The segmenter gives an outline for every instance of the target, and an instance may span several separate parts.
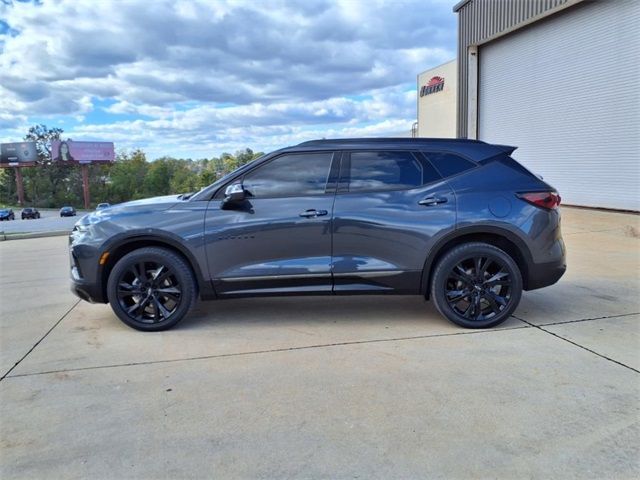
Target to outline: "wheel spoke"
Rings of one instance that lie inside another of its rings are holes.
[[[492,310],[496,315],[500,312],[500,308],[494,299],[491,295],[487,293],[487,294],[484,295],[485,300],[488,302]]]
[[[160,293],[159,296],[160,297],[168,299],[173,301],[177,303],[180,301],[180,297],[170,293]]]
[[[484,257],[474,257],[474,261],[475,273],[476,277],[479,278],[481,274],[482,270],[483,260]]]
[[[503,306],[507,306],[507,300],[505,297],[495,294],[494,292],[488,291],[487,293],[494,301]]]
[[[123,290],[119,289],[118,288],[117,293],[118,298],[122,298],[133,297],[133,296],[138,294],[139,293],[128,290]]]
[[[491,281],[487,280],[489,281],[484,282],[484,285],[489,287],[500,286],[510,286],[512,282],[509,280],[499,280]]]
[[[142,303],[143,302],[135,302],[134,300],[134,304],[130,306],[127,310],[127,314],[131,315],[133,313],[141,307]]]
[[[163,271],[163,270],[167,268],[163,265],[159,265],[161,266],[153,273],[152,279],[153,281],[157,281],[159,276]]]
[[[492,282],[500,280],[506,277],[508,277],[509,273],[504,271],[503,269],[499,269],[501,270],[488,279],[487,278],[486,282]]]
[[[446,292],[447,298],[448,296],[447,300],[450,304],[454,304],[465,298],[470,294],[469,290],[465,289],[463,290],[451,290]]]
[[[468,274],[464,268],[459,264],[455,266],[454,270],[461,276],[471,281],[473,280],[472,276]]]
[[[154,280],[156,284],[160,284],[173,275],[172,271],[168,269],[165,270],[167,271],[165,271],[154,278]]]
[[[481,301],[481,297],[478,295],[476,295],[473,300],[473,307],[474,305],[473,312],[473,316],[476,321],[480,316],[481,316],[482,312],[480,301]]]
[[[122,290],[131,291],[135,289],[135,288],[132,284],[125,282],[120,282],[118,285],[119,289]]]
[[[171,287],[163,287],[156,289],[157,292],[164,293],[175,294],[180,295],[182,291],[178,288],[174,286],[169,286]]]
[[[162,315],[163,318],[167,319],[171,314],[171,312],[159,301],[158,297],[154,295],[153,299],[156,306]]]
[[[146,269],[146,262],[139,262],[137,266],[140,272],[140,278],[142,282],[146,282],[148,281],[148,277]]]
[[[160,320],[159,315],[160,315],[160,311],[158,299],[154,296],[152,300],[153,300],[151,304],[153,311],[153,317],[154,321],[158,321]]]
[[[488,268],[493,262],[494,261],[487,257],[483,263],[481,264],[478,276],[479,279],[483,279],[486,272]]]
[[[134,278],[136,279],[139,284],[143,284],[146,280],[146,276],[144,273],[144,267],[141,269],[139,268],[140,264],[134,264],[129,268],[129,272],[133,274]]]

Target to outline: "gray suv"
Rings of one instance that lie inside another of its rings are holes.
[[[170,328],[186,316],[198,297],[203,300],[266,295],[416,294],[432,299],[439,312],[456,324],[470,328],[488,328],[502,323],[517,308],[522,292],[554,284],[565,273],[565,250],[560,229],[559,196],[553,188],[509,157],[516,147],[488,144],[480,141],[445,139],[380,139],[314,140],[270,153],[236,170],[197,193],[133,201],[91,213],[77,222],[70,237],[72,290],[85,301],[110,303],[116,315],[125,323],[139,330],[154,331]]]

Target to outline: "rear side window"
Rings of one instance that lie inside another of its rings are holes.
[[[409,189],[418,187],[427,181],[432,181],[437,174],[430,166],[426,166],[409,152],[380,151],[376,152],[351,152],[348,171],[350,192],[397,190]],[[425,175],[430,178],[425,180]]]
[[[428,158],[443,177],[449,177],[473,168],[476,167],[474,163],[464,158],[454,154],[437,152],[422,152]]]
[[[330,170],[333,153],[309,153],[307,154],[290,154],[281,156],[257,168],[246,175],[243,180],[243,185],[254,198],[265,198],[319,195],[324,194]]]

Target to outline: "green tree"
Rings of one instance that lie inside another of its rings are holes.
[[[156,160],[150,164],[148,171],[144,179],[143,185],[145,194],[149,196],[153,196],[166,195],[170,193],[171,171],[169,163],[164,157]]]
[[[146,160],[146,156],[143,151],[138,149],[134,151],[130,154],[126,153],[119,153],[115,163],[112,167],[110,173],[110,179],[109,197],[112,203],[118,203],[134,199],[144,198],[144,179],[148,170],[149,166]]]

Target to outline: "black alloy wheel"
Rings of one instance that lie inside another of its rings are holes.
[[[518,305],[522,291],[522,281],[520,272],[514,260],[503,251],[491,245],[476,242],[457,246],[443,257],[435,269],[432,286],[432,296],[438,310],[451,321],[466,328],[486,328],[498,325],[507,319]]]
[[[155,247],[146,247],[127,254],[117,262],[109,276],[107,289],[109,301],[115,313],[126,324],[140,330],[157,331],[172,327],[185,316],[194,304],[196,297],[196,287],[193,274],[190,267],[181,255],[169,250]]]

